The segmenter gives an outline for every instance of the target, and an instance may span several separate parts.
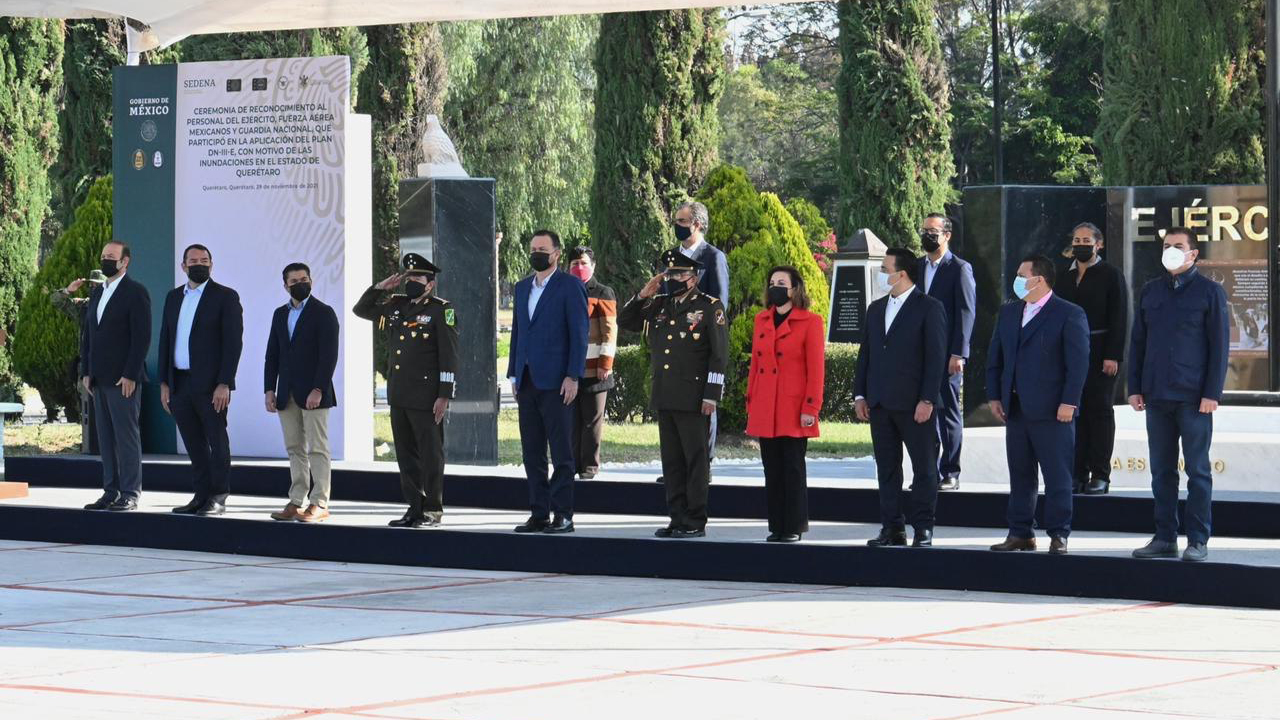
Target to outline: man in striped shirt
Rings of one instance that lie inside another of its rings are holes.
[[[569,252],[569,272],[585,283],[587,292],[589,325],[585,376],[580,380],[576,406],[573,445],[577,477],[581,479],[593,479],[599,471],[601,442],[607,393],[616,385],[612,372],[618,332],[616,295],[613,289],[598,282],[594,277],[595,265],[593,250],[580,245]]]

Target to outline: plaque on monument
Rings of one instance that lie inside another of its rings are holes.
[[[866,271],[862,265],[845,264],[836,266],[833,272],[832,283],[832,298],[827,342],[856,343],[861,341],[866,308],[868,303],[867,294]]]

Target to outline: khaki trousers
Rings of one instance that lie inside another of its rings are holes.
[[[305,509],[309,503],[327,509],[331,487],[331,463],[327,428],[329,412],[328,407],[308,411],[289,398],[284,398],[287,405],[279,406],[278,411],[290,464],[291,483],[289,493],[290,503]]]

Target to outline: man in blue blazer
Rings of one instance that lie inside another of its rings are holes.
[[[1033,526],[1038,487],[1037,466],[1044,479],[1044,526],[1051,539],[1050,554],[1066,554],[1072,511],[1075,420],[1089,363],[1089,331],[1084,310],[1052,293],[1056,270],[1049,258],[1035,253],[1021,261],[1013,287],[1020,301],[1007,303],[1000,309],[989,350],[986,378],[990,410],[1006,427],[1006,450],[1011,481],[1007,515],[1010,530],[1006,540],[991,547],[994,551],[1036,550]]]
[[[517,397],[523,461],[530,489],[531,517],[514,531],[518,532],[573,533],[573,482],[576,468],[572,450],[573,413],[579,378],[585,374],[588,327],[588,303],[584,284],[571,275],[556,271],[562,250],[559,235],[549,230],[537,230],[530,241],[530,263],[535,273],[516,283],[510,358],[507,373]],[[549,446],[553,469],[548,479],[547,452]]]
[[[674,234],[680,242],[679,251],[699,265],[697,289],[704,294],[717,298],[725,309],[729,307],[729,277],[726,253],[706,241],[705,234],[709,228],[709,213],[704,203],[690,201],[680,204],[674,215]],[[710,417],[709,442],[709,457],[714,458],[718,426],[718,412],[713,412]]]
[[[927,215],[921,230],[921,245],[926,255],[920,260],[921,287],[926,293],[942,303],[945,313],[947,333],[947,353],[941,386],[940,403],[935,414],[940,443],[939,476],[941,490],[958,490],[963,430],[963,414],[960,394],[974,325],[976,302],[976,285],[972,266],[949,251],[949,242],[952,236],[952,221],[940,212]]]

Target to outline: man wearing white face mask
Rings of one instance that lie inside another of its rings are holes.
[[[1188,480],[1184,530],[1188,539],[1183,561],[1205,561],[1211,528],[1211,467],[1208,453],[1212,437],[1212,416],[1222,396],[1228,364],[1229,328],[1226,294],[1220,284],[1198,273],[1194,265],[1200,252],[1194,232],[1184,227],[1174,227],[1164,232],[1162,262],[1169,275],[1147,282],[1141,292],[1131,337],[1128,383],[1130,406],[1146,415],[1155,513],[1156,535],[1148,544],[1132,553],[1137,558],[1177,557],[1179,471],[1176,463],[1180,439]]]

